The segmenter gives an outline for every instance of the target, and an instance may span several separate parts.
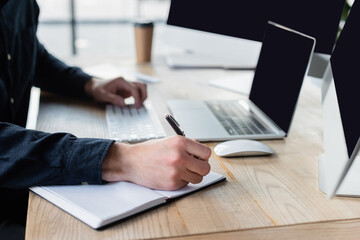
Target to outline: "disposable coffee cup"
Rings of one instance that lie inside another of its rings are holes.
[[[151,61],[151,55],[152,43],[154,24],[152,21],[136,21],[134,25],[135,31],[135,35],[136,55],[137,63],[139,64],[149,62]]]

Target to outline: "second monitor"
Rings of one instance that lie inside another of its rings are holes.
[[[267,21],[273,21],[316,38],[317,43],[315,53],[329,55],[332,51],[338,29],[340,19],[345,0],[298,0],[294,1],[276,0],[261,0],[257,1],[229,0],[222,1],[214,0],[172,0],[167,23],[166,43],[179,47],[192,53],[191,58],[177,55],[185,66],[196,67],[196,61],[206,60],[209,64],[213,61],[212,66],[221,65],[226,68],[255,68],[259,54]],[[173,67],[182,67],[176,64],[176,55],[173,59]],[[205,67],[205,65],[198,62],[199,66]]]

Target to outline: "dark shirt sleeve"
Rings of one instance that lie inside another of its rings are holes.
[[[43,90],[49,91],[61,95],[79,98],[88,98],[85,92],[84,86],[89,79],[91,79],[91,76],[83,72],[80,68],[76,67],[72,67],[68,66],[48,52],[42,44],[36,38],[37,44],[37,58],[35,78],[35,86],[39,87]]]
[[[24,188],[37,185],[66,185],[79,184],[86,181],[90,184],[102,184],[102,163],[110,146],[113,142],[112,140],[79,138],[67,133],[57,133],[51,134],[38,131],[25,129],[12,124],[0,122],[0,188]]]

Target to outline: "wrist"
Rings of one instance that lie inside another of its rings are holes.
[[[109,182],[118,181],[129,181],[128,175],[126,170],[130,168],[127,166],[126,157],[129,153],[131,146],[129,145],[116,142],[115,141],[109,149],[107,155],[106,155],[102,165],[102,179]]]
[[[96,78],[92,77],[93,78],[89,79],[85,85],[85,92],[89,97],[94,98],[93,90],[95,87],[96,83],[98,80]]]

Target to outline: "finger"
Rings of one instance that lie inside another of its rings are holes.
[[[194,157],[189,155],[189,158],[186,163],[186,168],[190,171],[196,174],[203,176],[207,175],[210,171],[211,167],[208,161],[204,161],[200,159],[198,159]]]
[[[143,104],[141,89],[139,88],[135,85],[131,92],[131,93],[134,98],[135,102],[135,106],[136,108],[140,108]]]
[[[170,181],[162,181],[160,185],[160,189],[159,187],[154,187],[155,189],[159,189],[171,191],[177,190],[187,185],[190,182],[181,179],[175,182],[171,183]]]
[[[211,154],[211,149],[205,145],[189,139],[187,139],[185,146],[185,150],[191,155],[193,155],[203,160],[207,160],[210,158]]]
[[[199,183],[203,180],[203,176],[188,170],[187,170],[182,173],[182,180],[195,184]]]
[[[119,96],[119,95],[108,92],[107,92],[105,96],[106,103],[107,102],[108,102],[116,106],[124,107],[126,105],[123,97]]]
[[[116,81],[118,82],[117,84],[118,90],[124,90],[129,93],[130,93],[130,96],[134,97],[135,101],[135,107],[139,108],[142,104],[141,100],[140,99],[140,94],[138,89],[134,84],[127,81],[123,79],[121,80],[123,81]]]
[[[136,81],[134,84],[136,85],[139,90],[140,94],[140,98],[142,103],[146,100],[147,96],[147,85],[142,83],[137,83]]]

